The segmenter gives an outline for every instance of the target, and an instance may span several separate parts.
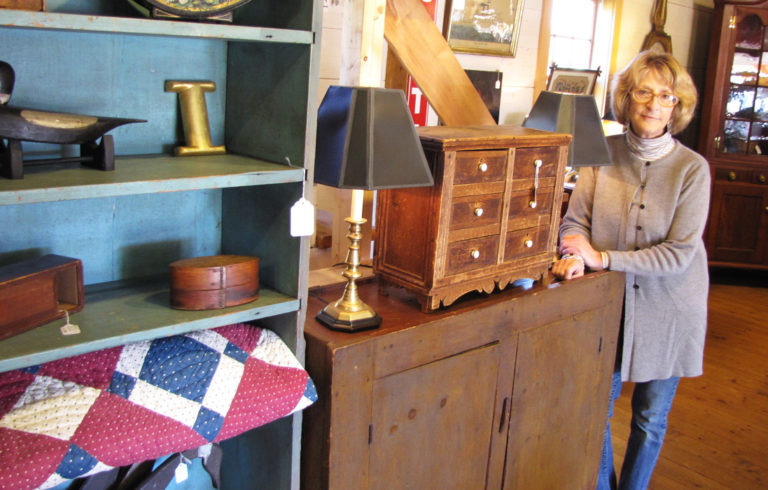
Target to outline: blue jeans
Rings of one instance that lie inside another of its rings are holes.
[[[635,384],[632,399],[632,413],[631,430],[618,483],[614,467],[610,425],[615,400],[620,396],[622,384],[620,371],[613,375],[608,416],[597,488],[599,490],[617,489],[636,490],[646,489],[661,449],[667,426],[667,418],[679,381],[678,377]]]

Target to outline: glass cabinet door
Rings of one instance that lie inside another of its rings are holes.
[[[730,76],[730,84],[723,127],[723,136],[720,152],[725,153],[768,156],[768,30],[759,16],[755,14],[748,14],[741,17],[736,26],[736,40]]]

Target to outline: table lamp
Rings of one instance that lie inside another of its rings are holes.
[[[568,166],[572,168],[591,166],[606,166],[612,164],[601,120],[594,97],[590,95],[581,95],[558,92],[542,91],[533,106],[523,125],[525,127],[561,133],[567,133],[573,136],[569,147],[568,160]]]
[[[330,86],[327,91],[318,111],[316,152],[314,175],[314,182],[338,188],[352,189],[351,215],[344,220],[349,224],[348,238],[350,243],[346,259],[346,269],[342,274],[347,281],[342,297],[334,303],[330,303],[315,316],[321,323],[330,328],[349,332],[378,327],[381,322],[380,316],[358,296],[355,280],[359,278],[361,225],[367,221],[362,216],[364,190],[429,186],[435,184],[403,93],[399,90],[370,87]]]

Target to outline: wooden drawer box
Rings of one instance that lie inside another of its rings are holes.
[[[387,281],[400,285],[416,293],[425,312],[449,305],[461,296],[472,291],[491,292],[505,287],[518,278],[540,279],[552,262],[556,244],[569,135],[546,132],[514,126],[440,127],[419,128],[419,134],[435,179],[435,186],[426,188],[396,189],[380,191],[377,205],[374,271]]]
[[[39,258],[0,267],[0,340],[10,337],[65,316],[82,310],[84,303],[84,294],[82,262],[78,259],[50,254]]]

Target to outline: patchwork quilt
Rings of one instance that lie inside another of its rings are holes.
[[[194,448],[213,442],[218,442],[305,408],[317,399],[314,384],[291,351],[274,332],[247,324],[236,324],[209,330],[129,344],[0,374],[0,488],[28,489],[53,487],[68,480]]]

